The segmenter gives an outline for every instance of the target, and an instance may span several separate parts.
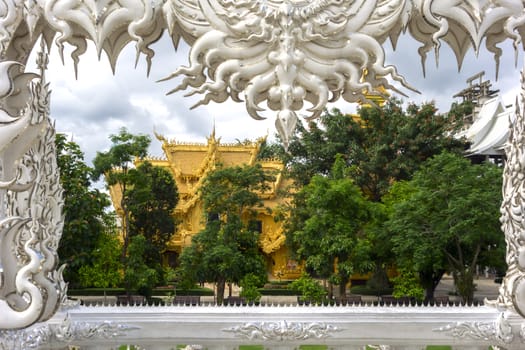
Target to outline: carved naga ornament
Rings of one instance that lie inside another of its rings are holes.
[[[53,38],[62,56],[65,43],[73,46],[72,57],[75,67],[87,47],[86,40],[93,40],[99,54],[104,50],[113,68],[122,49],[131,41],[135,42],[138,57],[143,53],[150,67],[154,53],[150,46],[167,30],[176,46],[181,37],[191,45],[188,66],[181,67],[163,80],[183,76],[182,82],[169,93],[190,89],[189,95],[198,94],[203,98],[193,107],[213,101],[220,103],[230,98],[238,103],[244,100],[249,115],[256,119],[263,119],[269,114],[276,114],[276,127],[286,146],[300,114],[307,119],[318,117],[327,103],[342,98],[349,102],[368,102],[366,95],[380,95],[379,86],[400,92],[398,88],[415,89],[390,65],[385,64],[384,42],[388,39],[395,45],[400,34],[407,31],[422,44],[419,51],[423,68],[428,51],[434,49],[438,59],[441,42],[448,43],[456,55],[459,67],[468,49],[473,48],[477,53],[484,38],[497,63],[502,50],[496,45],[510,37],[518,50],[524,28],[523,1],[519,0],[439,0],[166,0],[121,0],[4,0],[0,5],[0,51],[4,58],[24,62],[36,39],[42,34],[50,46]]]
[[[40,77],[35,74],[23,73],[16,75],[21,67],[19,63],[10,61],[0,62],[1,94],[4,109],[0,109],[0,183],[0,329],[25,327],[35,322],[46,320],[53,316],[60,303],[66,298],[66,286],[62,278],[62,268],[57,270],[58,257],[56,253],[63,226],[62,213],[62,189],[59,181],[54,140],[54,128],[51,124],[48,116],[49,106],[49,95],[48,86],[44,79],[44,68],[47,63],[47,56],[41,52],[38,62],[42,69]],[[15,105],[21,105],[20,109],[13,111]],[[9,106],[11,111],[7,112]]]
[[[275,114],[277,128],[286,146],[300,115],[307,119],[318,117],[327,103],[342,98],[349,102],[367,101],[366,95],[380,95],[381,87],[396,91],[413,88],[393,66],[385,64],[384,42],[388,39],[395,45],[401,33],[410,33],[421,45],[418,51],[424,68],[427,53],[434,49],[438,60],[440,46],[444,41],[453,49],[459,67],[468,49],[479,51],[484,40],[487,49],[494,54],[497,72],[501,50],[497,45],[510,38],[516,51],[523,45],[522,37],[525,32],[525,1],[519,0],[157,0],[1,0],[0,8],[0,328],[20,328],[48,317],[65,292],[56,266],[56,248],[61,231],[60,193],[53,161],[54,152],[52,127],[47,117],[48,97],[43,79],[43,62],[40,80],[30,83],[35,76],[21,70],[37,40],[41,38],[48,48],[54,43],[62,56],[66,45],[73,46],[71,57],[76,66],[87,47],[87,40],[93,41],[99,55],[105,51],[113,68],[122,49],[133,41],[139,58],[142,54],[151,66],[154,53],[151,46],[166,30],[176,46],[182,37],[191,47],[188,65],[179,68],[163,80],[180,77],[182,81],[171,92],[189,89],[189,95],[197,94],[203,96],[196,106],[212,101],[220,103],[228,99],[245,103],[249,116],[259,119]],[[520,262],[512,276],[508,278],[499,305],[512,305],[525,315],[525,297],[515,297],[514,292],[525,293],[525,289],[518,283],[525,270]],[[521,234],[506,233],[513,250],[509,250],[508,259],[515,259],[513,252],[518,251],[521,260]],[[507,185],[515,188],[523,186],[522,173],[507,171]],[[508,147],[524,147],[521,139]],[[520,205],[504,201],[504,209]],[[524,229],[521,219],[519,230]]]

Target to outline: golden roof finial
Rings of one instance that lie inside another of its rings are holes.
[[[165,138],[166,137],[156,132],[155,127],[154,128],[153,132],[158,141],[165,143],[163,142],[167,142],[169,141]]]
[[[215,119],[214,119],[212,131],[209,137],[207,137],[208,144],[215,144],[220,142],[220,138],[217,139],[216,136],[216,130]]]
[[[360,101],[359,104],[362,107],[372,107],[372,105],[380,106],[384,105],[389,95],[388,91],[382,86],[378,86],[373,92],[366,90],[365,93],[366,100],[370,101],[370,103],[364,101]],[[364,67],[362,75],[361,81],[364,81],[364,79],[368,74],[368,69]]]

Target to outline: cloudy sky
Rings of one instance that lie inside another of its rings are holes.
[[[181,141],[205,142],[205,137],[209,135],[215,122],[217,135],[225,142],[233,142],[237,139],[254,139],[268,133],[272,137],[275,133],[274,120],[256,121],[249,117],[243,104],[230,101],[222,104],[213,103],[190,110],[191,106],[197,101],[196,97],[184,98],[184,91],[166,96],[167,92],[176,86],[180,80],[172,80],[160,83],[156,81],[167,76],[181,65],[187,65],[188,46],[182,44],[176,52],[169,38],[165,37],[153,46],[156,52],[149,78],[147,77],[145,58],[141,57],[135,69],[135,49],[133,44],[128,45],[119,58],[114,76],[104,52],[99,62],[93,46],[80,60],[78,77],[76,81],[72,61],[66,52],[64,66],[58,56],[56,46],[52,49],[48,75],[52,90],[51,111],[58,131],[71,133],[86,155],[86,161],[90,164],[97,151],[107,150],[110,146],[109,136],[118,132],[121,127],[126,127],[133,133],[143,133],[151,135],[153,140],[149,154],[156,156],[162,155],[160,144],[153,136],[153,131]],[[422,75],[422,70],[417,49],[419,45],[408,34],[400,38],[396,51],[392,52],[390,44],[386,43],[387,63],[396,65],[399,73],[405,77],[410,84],[421,91],[420,95],[404,90],[408,96],[404,101],[422,102],[434,101],[441,112],[446,112],[453,101],[452,96],[465,87],[465,79],[481,71],[486,71],[485,78],[492,80],[494,88],[502,92],[505,104],[513,103],[519,87],[519,73],[523,60],[522,54],[518,58],[518,68],[514,64],[514,54],[510,42],[505,48],[501,62],[499,79],[495,82],[495,64],[491,54],[483,49],[477,59],[471,51],[466,57],[461,72],[457,71],[456,60],[449,48],[443,43],[440,53],[439,68],[436,68],[434,56],[430,53],[426,65],[426,79]],[[333,105],[345,112],[355,111],[354,105],[341,101]]]

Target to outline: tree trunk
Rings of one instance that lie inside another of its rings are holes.
[[[454,271],[453,274],[454,282],[459,295],[462,297],[462,301],[467,304],[471,304],[474,300],[474,293],[476,285],[474,284],[473,279],[474,275],[472,269],[468,268],[463,269]]]
[[[346,297],[346,286],[348,282],[349,279],[345,277],[346,278],[342,278],[340,283],[339,286],[339,296],[342,300],[343,299]]]
[[[385,268],[381,264],[377,263],[374,272],[370,278],[367,282],[367,286],[374,290],[378,294],[382,294],[388,288],[390,284],[388,276]]]
[[[122,238],[123,242],[122,253],[121,257],[124,265],[126,258],[127,254],[127,250],[129,243],[129,227],[130,223],[129,216],[129,211],[127,207],[127,202],[125,198],[126,187],[124,183],[120,185],[122,195],[120,203],[121,208],[123,213],[122,230]]]
[[[429,301],[433,300],[435,290],[439,283],[445,271],[441,270],[439,271],[426,272],[424,271],[420,272],[419,275],[421,285],[425,290],[425,301]]]
[[[224,301],[224,295],[226,283],[226,281],[222,279],[221,279],[217,281],[217,303],[218,305],[222,305]]]
[[[128,210],[123,210],[123,226],[122,239],[123,243],[122,247],[122,251],[121,258],[124,263],[127,255],[127,250],[129,243],[129,215],[127,211]]]

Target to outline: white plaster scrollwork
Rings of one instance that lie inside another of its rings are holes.
[[[202,11],[191,13],[199,19],[198,25],[190,26],[183,12],[195,1],[172,1],[165,9],[170,17],[178,18],[187,29],[194,28],[198,33],[202,31],[203,23],[209,22],[209,29],[197,38],[190,51],[190,66],[178,68],[167,80],[183,74],[184,80],[172,92],[189,88],[195,89],[187,95],[203,94],[204,98],[193,107],[213,101],[220,103],[231,97],[234,101],[242,101],[243,94],[248,113],[255,119],[263,119],[261,103],[265,102],[269,109],[277,112],[276,127],[286,145],[296,125],[298,111],[304,113],[306,118],[314,118],[320,115],[327,103],[342,98],[350,102],[367,101],[365,93],[379,94],[379,86],[397,89],[387,81],[387,77],[414,91],[397,72],[394,66],[385,66],[385,55],[380,42],[403,25],[398,19],[410,8],[410,1],[319,0],[311,1],[243,1],[205,0],[197,1]],[[188,6],[174,6],[180,2]]]
[[[435,49],[437,60],[442,41],[451,46],[460,67],[465,54],[472,48],[478,53],[483,40],[498,64],[501,51],[497,44],[510,38],[516,49],[523,44],[521,36],[525,31],[525,12],[522,0],[457,1],[453,0],[249,0],[124,0],[5,0],[0,3],[0,50],[3,58],[24,59],[38,36],[42,34],[49,44],[54,36],[61,53],[66,43],[75,47],[71,54],[76,67],[80,57],[86,50],[86,40],[92,40],[100,53],[105,51],[113,68],[123,47],[130,42],[135,42],[137,55],[144,54],[150,67],[154,53],[151,46],[167,28],[176,46],[182,36],[191,46],[188,66],[182,66],[164,80],[183,75],[183,81],[172,91],[192,89],[188,95],[199,94],[203,96],[196,106],[212,101],[220,103],[228,99],[245,103],[249,115],[256,119],[266,118],[265,109],[276,116],[276,127],[286,145],[300,115],[308,119],[317,117],[328,103],[342,98],[349,102],[366,101],[366,95],[381,94],[379,87],[395,90],[402,87],[414,90],[397,71],[395,66],[385,64],[384,42],[388,39],[395,45],[399,36],[407,31],[422,44],[419,51],[423,65],[430,50]]]
[[[483,42],[494,55],[497,67],[501,51],[497,46],[505,40],[511,40],[516,50],[523,46],[525,31],[525,2],[521,0],[237,0],[0,0],[0,329],[22,328],[49,318],[64,299],[66,286],[56,265],[56,251],[62,228],[61,195],[54,154],[54,130],[48,117],[49,95],[43,74],[47,56],[40,56],[41,77],[23,72],[23,65],[39,37],[49,46],[54,41],[62,53],[65,45],[74,46],[71,56],[76,66],[80,57],[86,50],[87,40],[93,40],[99,54],[106,53],[113,68],[124,46],[131,42],[135,42],[138,58],[141,53],[150,65],[155,51],[150,47],[166,29],[176,45],[181,37],[191,45],[189,64],[176,70],[168,79],[181,76],[182,81],[173,91],[191,89],[189,94],[202,95],[201,104],[231,100],[245,103],[248,113],[255,119],[266,118],[265,109],[277,116],[276,127],[286,145],[300,114],[310,119],[318,116],[329,102],[342,98],[349,102],[366,100],[366,94],[380,94],[379,86],[389,89],[413,89],[394,66],[387,65],[383,44],[389,39],[394,45],[401,34],[407,31],[422,44],[419,51],[423,64],[429,51],[435,49],[437,59],[442,42],[448,43],[460,64],[468,50],[479,51]],[[524,111],[519,112],[507,150],[508,161],[504,176],[504,199],[501,219],[508,246],[507,261],[509,268],[495,304],[503,310],[515,310],[525,317],[525,214],[524,196],[525,152]],[[326,324],[269,322],[248,324],[228,330],[249,337],[314,337],[336,331]],[[496,323],[462,323],[449,326],[448,330],[457,335],[492,339],[506,343],[512,336],[504,318]]]
[[[123,1],[105,0],[44,0],[43,14],[50,28],[59,33],[55,41],[62,56],[65,42],[77,48],[72,52],[72,57],[75,64],[75,70],[81,54],[85,52],[87,47],[86,39],[90,39],[95,43],[99,55],[104,50],[107,54],[111,65],[114,71],[117,58],[124,47],[131,41],[136,41],[137,61],[140,53],[145,54],[149,69],[154,52],[149,46],[159,39],[164,29],[164,22],[161,9],[163,0],[127,0]]]
[[[25,327],[35,322],[49,319],[54,314],[60,303],[65,300],[67,287],[62,278],[62,268],[57,270],[58,258],[56,252],[62,231],[62,189],[59,181],[54,142],[55,131],[48,118],[49,108],[49,90],[44,78],[44,72],[47,62],[47,56],[41,52],[38,63],[41,68],[40,80],[30,81],[37,75],[13,72],[18,64],[11,62],[0,62],[0,73],[3,73],[3,106],[8,105],[12,110],[16,110],[17,103],[26,100],[28,104],[19,108],[17,113],[9,112],[6,107],[0,110],[3,120],[0,129],[0,157],[2,164],[0,177],[0,329],[12,329]]]
[[[242,325],[225,329],[222,331],[234,333],[235,336],[252,340],[257,339],[278,341],[316,339],[321,339],[332,336],[332,333],[342,331],[335,326],[323,323],[314,322],[312,323],[280,321],[282,322],[249,322]]]
[[[192,345],[187,345],[183,348],[180,350],[203,350],[204,348],[203,346],[195,344],[190,344]]]
[[[508,266],[507,272],[500,288],[500,294],[497,300],[486,302],[502,309],[513,309],[525,317],[525,208],[525,177],[525,164],[524,160],[525,152],[525,109],[520,110],[517,100],[516,107],[516,119],[510,126],[511,131],[505,148],[507,160],[505,164],[503,179],[503,201],[500,209],[501,213],[500,219],[505,236],[507,247],[506,262]],[[521,104],[525,107],[525,76],[522,71],[521,78],[522,87],[521,96]]]
[[[522,343],[525,343],[525,322],[524,322],[522,323],[521,323],[520,327],[519,336]]]
[[[494,345],[504,345],[512,343],[514,339],[514,334],[511,326],[507,319],[505,313],[501,313],[495,321],[491,322],[459,322],[435,329],[436,332],[444,332],[455,338],[470,338],[474,339],[494,342]]]
[[[394,350],[394,347],[390,345],[368,345],[364,347],[363,348],[363,349],[378,350]]]
[[[126,334],[130,331],[138,329],[138,327],[106,321],[98,322],[72,322],[68,316],[61,323],[56,325],[52,324],[45,324],[23,330],[0,330],[0,349],[20,350],[35,349],[58,343],[61,344],[74,344],[74,342],[97,339],[110,339],[120,337]]]

